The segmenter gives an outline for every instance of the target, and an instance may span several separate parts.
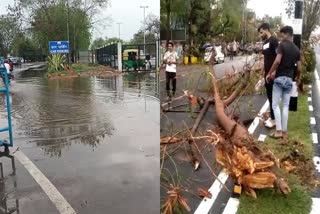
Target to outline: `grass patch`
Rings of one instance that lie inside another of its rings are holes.
[[[98,64],[72,64],[71,66],[74,70],[75,71],[79,73],[80,72],[84,72],[99,66]]]
[[[295,173],[289,174],[283,171],[284,177],[288,179],[292,192],[286,197],[272,189],[258,190],[257,193],[258,199],[255,200],[243,194],[240,198],[240,203],[238,211],[238,214],[284,214],[282,213],[291,214],[309,214],[310,212],[312,202],[311,197],[311,192],[312,190],[309,185],[309,179],[311,179],[305,169],[313,171],[313,164],[312,160],[313,152],[311,133],[309,122],[310,115],[309,114],[307,97],[306,93],[299,96],[298,105],[298,112],[289,112],[289,118],[288,127],[290,142],[287,144],[281,144],[279,141],[267,138],[264,145],[274,153],[280,160],[289,156],[299,141],[299,153],[308,161],[306,165],[302,165]]]
[[[301,94],[298,99],[298,112],[289,112],[288,130],[290,141],[298,141],[304,146],[302,151],[305,157],[309,158],[313,158],[313,147],[311,135],[310,122],[310,116],[308,108],[308,99],[307,101],[308,96],[305,94]],[[277,157],[281,158],[288,154],[290,147],[282,145],[276,140],[270,138],[266,138],[265,145],[272,150]]]

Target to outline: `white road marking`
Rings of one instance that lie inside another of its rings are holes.
[[[310,214],[318,214],[320,209],[320,198],[312,198],[312,205]],[[314,156],[313,159],[316,170],[320,173],[320,157],[316,156]],[[319,75],[316,69],[315,70],[314,75],[315,73],[315,79],[316,87],[319,91],[320,93],[320,89],[319,86],[320,82]],[[318,134],[316,133],[312,133],[312,139],[314,144],[318,144]],[[312,124],[314,119],[314,125],[315,123],[315,118],[313,117],[310,118],[310,123]],[[312,93],[310,89],[310,94]],[[309,106],[309,111],[310,109],[310,104]],[[312,110],[310,111],[313,111],[313,108],[311,108]],[[308,96],[308,100],[309,102],[309,98]]]
[[[315,117],[310,117],[310,123],[311,125],[315,125],[316,123]]]
[[[45,176],[33,163],[21,150],[17,150],[14,154],[15,158],[17,158],[35,180],[40,186],[47,195],[52,202],[56,207],[60,214],[76,214],[76,212],[75,211],[62,195],[56,188]]]
[[[312,133],[312,140],[314,144],[318,144],[318,134],[316,133]]]
[[[316,170],[320,173],[320,157],[316,156],[314,156],[313,159]]]
[[[254,121],[252,123],[248,129],[248,132],[251,134],[253,134],[255,130],[259,124],[260,119],[258,118],[260,117],[255,117]],[[259,115],[261,115],[265,112],[266,112],[269,106],[269,104],[268,100],[267,100],[259,112],[258,116]]]
[[[312,110],[314,110],[312,105],[309,105],[309,111],[312,112],[314,111]]]
[[[319,75],[317,70],[316,68],[314,72],[315,76],[315,80],[319,81],[320,80]]]
[[[215,179],[214,183],[213,184],[209,189],[208,191],[212,194],[212,197],[210,198],[205,198],[203,199],[194,213],[195,214],[203,214],[208,213],[215,201],[218,196],[218,195],[223,187],[223,185],[218,181],[220,180],[224,185],[228,178],[228,174],[227,174],[223,171],[221,171],[218,176],[218,179]]]
[[[315,80],[316,88],[317,88],[320,93],[320,87],[319,89],[320,82],[319,75],[317,70],[316,68],[314,72]],[[309,93],[312,94],[312,90],[310,90]]]
[[[213,184],[208,191],[212,194],[212,195],[211,199],[207,198],[204,198],[199,205],[194,213],[195,214],[208,214],[218,195],[223,187],[220,182],[216,179]],[[248,130],[250,134],[253,134],[259,123],[259,118],[257,115],[254,120],[250,126]],[[236,199],[230,200],[231,199],[230,197],[228,202],[229,204],[230,201],[229,207],[228,209],[236,211],[239,203],[238,199]],[[225,172],[221,171],[218,176],[219,180],[224,184],[228,178],[228,176]],[[268,109],[269,105],[268,99],[260,110],[258,115],[262,115]],[[224,214],[228,214],[226,213],[224,212]],[[228,208],[228,204],[227,204],[227,205]]]
[[[235,198],[231,198],[233,197],[229,198],[229,199],[225,208],[223,212],[223,214],[235,214],[237,212],[239,204],[239,200]]]
[[[320,209],[320,198],[312,198],[312,208],[310,214],[318,214]]]
[[[223,212],[223,214],[236,214],[238,209],[239,203],[240,205],[239,199],[230,197],[228,201],[226,206]],[[267,100],[265,104],[261,109],[259,114],[261,114],[267,110],[267,108],[265,108],[265,106],[266,104],[268,108],[269,103]],[[260,142],[264,142],[267,136],[262,134],[260,134],[258,140]],[[254,132],[256,128],[256,126],[253,131]],[[250,124],[253,125],[253,124],[254,123]]]
[[[312,101],[312,97],[308,97],[308,101]]]

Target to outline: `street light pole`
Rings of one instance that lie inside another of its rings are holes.
[[[68,58],[68,64],[69,66],[70,58],[70,40],[69,35],[70,37],[69,32],[69,0],[67,0],[67,38],[69,43]]]
[[[119,37],[118,35],[119,39],[119,43],[121,39],[120,34],[120,28],[121,24],[124,24],[120,22],[117,22],[119,23],[115,23],[118,24],[118,33]]]
[[[295,0],[295,6],[293,24],[293,28],[294,34],[293,41],[300,50],[301,46],[302,29],[303,21],[303,0]],[[291,96],[289,106],[289,110],[292,111],[297,111],[298,97]],[[296,66],[294,74],[294,79],[296,78],[297,74],[297,66]]]
[[[243,15],[244,27],[243,31],[244,29],[244,36],[243,34],[244,38],[244,43],[248,42],[246,41],[247,39],[247,0],[243,0],[244,7],[243,10]]]
[[[146,40],[145,36],[146,26],[146,22],[145,11],[148,7],[149,9],[149,6],[140,6],[140,8],[143,8],[144,12],[143,16],[144,14],[144,19],[143,24],[144,22],[143,26],[144,24],[144,55],[145,53],[145,48]]]

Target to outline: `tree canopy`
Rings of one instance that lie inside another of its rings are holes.
[[[105,38],[105,39],[100,37],[96,39],[92,42],[91,47],[91,49],[94,50],[99,48],[103,46],[111,43],[115,43],[119,42],[124,43],[124,41],[120,39],[115,37],[109,38]]]
[[[146,18],[146,32],[145,30],[146,38],[146,43],[155,43],[155,42],[160,35],[160,21],[158,16],[151,14],[149,14]],[[144,31],[143,26],[136,34],[135,32],[133,39],[128,43],[135,44],[143,44],[144,40]]]
[[[320,26],[320,0],[304,0],[303,13],[303,21],[302,34],[302,38],[305,40],[309,40],[311,34],[316,28]],[[294,5],[295,1],[293,0],[286,0],[288,6],[286,11],[288,15],[292,17],[294,13]]]
[[[14,40],[19,31],[19,26],[15,17],[9,16],[1,16],[0,19],[0,30],[1,28],[0,35],[0,45],[1,55],[6,57],[9,52],[11,47],[14,42]]]
[[[108,6],[110,0],[28,0],[15,0],[14,4],[9,7],[9,15],[15,18],[16,22],[21,24],[25,27],[24,32],[31,34],[25,37],[33,40],[38,49],[42,50],[43,53],[48,54],[48,47],[49,41],[69,40],[70,44],[70,50],[72,55],[75,55],[76,51],[80,49],[88,49],[90,44],[91,37],[91,33],[90,31],[94,25],[100,21],[95,19],[95,18],[101,9],[103,9]],[[15,50],[22,49],[15,45]],[[18,45],[22,42],[17,41]]]

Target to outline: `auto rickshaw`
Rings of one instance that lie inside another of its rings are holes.
[[[124,69],[128,70],[132,69],[136,70],[142,68],[144,69],[145,67],[145,58],[144,54],[141,54],[142,52],[142,50],[140,50],[140,55],[139,54],[139,50],[137,49],[129,49],[123,51],[123,65]]]

